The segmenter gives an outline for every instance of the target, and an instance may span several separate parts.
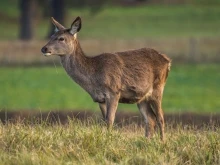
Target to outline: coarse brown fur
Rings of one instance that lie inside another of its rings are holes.
[[[147,137],[151,137],[154,131],[154,126],[158,123],[161,139],[164,139],[164,117],[161,105],[164,86],[170,69],[171,61],[166,55],[160,53],[153,49],[147,48],[143,48],[135,50],[131,50],[122,52],[109,53],[105,53],[92,57],[86,56],[82,50],[78,40],[77,41],[76,33],[81,29],[81,20],[78,16],[72,24],[70,29],[65,28],[53,19],[52,21],[58,30],[51,38],[51,40],[42,48],[42,52],[46,55],[59,55],[61,59],[61,62],[67,73],[71,78],[90,94],[94,101],[98,102],[104,118],[110,128],[112,126],[114,121],[118,103],[137,103],[138,107],[144,118],[146,123],[146,128],[145,133]]]

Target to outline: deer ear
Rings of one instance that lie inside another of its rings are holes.
[[[73,22],[72,24],[69,32],[73,35],[78,32],[80,31],[81,27],[81,18],[79,17],[77,17]]]
[[[55,27],[55,32],[66,29],[64,26],[59,23],[52,17],[51,16],[51,20]]]

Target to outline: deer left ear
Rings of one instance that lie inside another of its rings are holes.
[[[66,29],[65,27],[58,22],[52,17],[51,16],[51,20],[55,27],[55,32]]]
[[[80,31],[81,27],[81,18],[79,17],[77,17],[73,22],[72,24],[69,32],[73,35],[78,32]]]

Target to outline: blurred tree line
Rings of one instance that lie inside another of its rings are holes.
[[[21,0],[19,1],[20,15],[20,29],[19,38],[22,40],[29,40],[33,38],[34,19],[37,14],[39,7],[42,7],[44,12],[43,16],[52,16],[56,19],[61,23],[65,22],[64,21],[65,9],[65,3],[67,3],[63,0],[45,0],[47,1],[41,0]],[[52,32],[52,30],[50,30],[48,34],[48,37]]]
[[[145,4],[175,4],[196,3],[204,3],[207,1],[205,0],[19,0],[20,18],[20,27],[19,38],[22,40],[31,40],[33,37],[33,31],[35,18],[37,14],[40,10],[43,10],[43,16],[48,18],[49,17],[53,17],[57,20],[62,24],[64,23],[65,16],[66,12],[66,8],[78,8],[76,9],[87,7],[90,11],[91,15],[95,15],[96,14],[101,10],[104,5],[108,4],[115,5],[132,6]],[[48,38],[53,33],[54,27],[51,25],[50,29],[47,36]],[[213,1],[219,1],[217,0],[210,0],[209,3]]]
[[[91,15],[94,15],[98,13],[102,8],[105,4],[130,5],[135,5],[140,3],[157,1],[159,0],[19,0],[20,18],[20,26],[19,39],[24,40],[31,40],[33,37],[33,31],[35,18],[40,8],[41,9],[43,10],[43,16],[46,17],[53,17],[62,24],[64,23],[65,16],[66,12],[66,8],[82,8],[86,7],[89,8]],[[54,26],[53,28],[52,24],[48,33],[47,37],[51,36],[54,30]]]
[[[80,8],[87,7],[91,10],[91,14],[94,14],[98,12],[104,4],[108,2],[108,0],[102,1],[104,0],[92,0],[94,1],[88,0],[21,0],[19,1],[20,15],[20,27],[19,38],[22,40],[29,40],[33,38],[34,19],[39,9],[39,8],[43,9],[44,14],[42,15],[45,17],[53,17],[62,24],[64,23],[65,16],[67,7]],[[50,37],[54,30],[54,28],[51,24],[51,27],[48,33],[48,37],[49,35]]]

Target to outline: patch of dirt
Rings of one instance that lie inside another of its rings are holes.
[[[8,122],[16,122],[21,121],[33,123],[39,123],[43,122],[55,124],[58,123],[64,124],[68,123],[68,119],[71,118],[69,119],[75,118],[83,121],[89,118],[100,119],[101,119],[101,113],[81,110],[76,111],[72,111],[66,110],[60,111],[44,112],[40,113],[33,110],[26,111],[22,110],[23,111],[1,111],[0,114],[0,121],[5,124]],[[184,113],[180,114],[165,114],[165,123],[174,126],[181,124],[182,126],[191,125],[195,126],[196,128],[200,128],[207,125],[208,126],[212,126],[219,127],[220,125],[220,114],[203,114],[187,113]],[[139,125],[144,124],[144,120],[143,119],[139,113],[125,112],[117,112],[115,122],[118,126],[125,125],[133,123],[135,123]]]

